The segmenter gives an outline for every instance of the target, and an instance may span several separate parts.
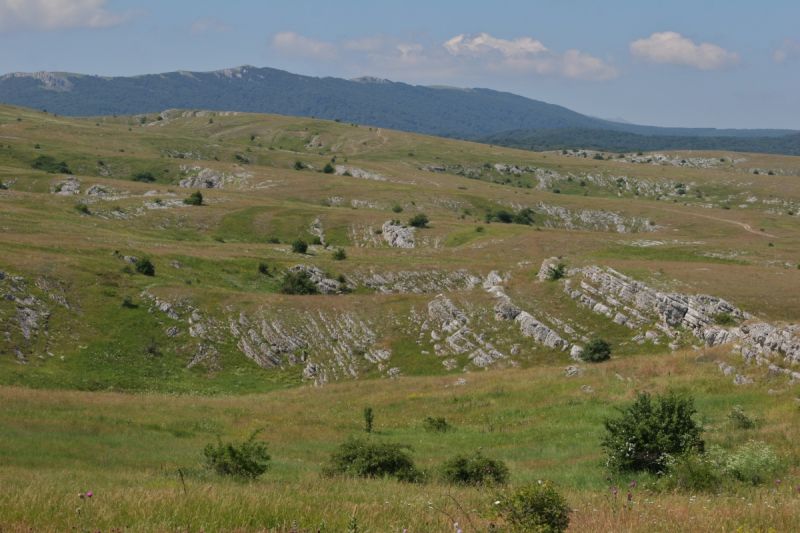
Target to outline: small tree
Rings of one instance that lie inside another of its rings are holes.
[[[428,216],[423,213],[420,213],[413,216],[409,221],[409,225],[416,228],[425,228],[429,225],[429,220]]]
[[[335,172],[335,168],[329,161],[323,168],[323,172],[326,174],[332,174]]]
[[[609,359],[611,355],[611,346],[607,341],[598,338],[590,341],[586,346],[580,356],[584,361],[591,362],[601,362]]]
[[[664,473],[668,468],[670,458],[689,452],[703,452],[704,442],[701,437],[702,428],[692,419],[696,412],[692,399],[672,392],[653,398],[648,392],[639,393],[632,404],[620,410],[620,417],[606,419],[604,422],[606,433],[601,443],[608,455],[607,463],[610,469],[618,472],[643,471],[654,473]]]
[[[308,246],[307,242],[302,239],[297,239],[292,242],[292,251],[295,253],[304,254],[307,252]]]
[[[155,276],[155,269],[154,265],[150,259],[146,257],[142,257],[137,259],[134,265],[136,272],[148,276]]]
[[[510,527],[511,532],[560,533],[566,531],[569,525],[569,516],[571,510],[566,500],[549,481],[539,481],[539,482],[526,485],[518,489],[510,495],[498,497],[500,514]]]
[[[188,205],[199,206],[203,205],[203,194],[199,191],[195,191],[188,196],[188,197],[183,200],[184,204]]]
[[[374,413],[372,407],[365,407],[363,412],[364,422],[364,428],[365,432],[370,433],[372,432],[374,419]]]
[[[218,441],[217,445],[210,444],[205,447],[203,453],[207,467],[221,475],[229,476],[247,479],[254,479],[262,475],[268,468],[270,459],[265,442],[255,440],[260,430],[256,430],[246,441],[239,443]]]

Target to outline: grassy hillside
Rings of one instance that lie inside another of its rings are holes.
[[[364,531],[448,531],[454,517],[469,531],[489,527],[496,490],[449,488],[434,475],[444,458],[480,449],[510,465],[512,487],[546,477],[555,480],[573,508],[573,531],[797,530],[796,351],[800,249],[800,158],[731,152],[607,153],[576,151],[536,153],[335,122],[292,117],[194,111],[80,119],[0,106],[0,395],[3,399],[0,478],[0,527],[4,530],[292,530],[346,530],[353,514]],[[610,497],[609,486],[626,486],[633,478],[608,478],[599,444],[603,419],[641,390],[663,391],[672,388],[694,395],[707,442],[732,451],[749,440],[765,441],[781,457],[781,484],[727,486],[719,495],[667,491],[654,477],[639,476],[632,506]],[[430,483],[416,485],[319,477],[323,465],[338,443],[361,429],[361,410],[370,405],[376,412],[376,440],[411,444],[418,465],[432,474]],[[273,457],[272,470],[252,485],[226,481],[200,468],[202,447],[217,438],[242,438],[259,427]],[[611,343],[612,361],[593,365],[577,360],[581,349],[596,337]],[[759,420],[754,429],[736,430],[726,418],[736,404]],[[437,435],[423,430],[424,416],[445,416],[455,431]],[[430,223],[414,228],[410,219],[425,214]],[[183,202],[199,190],[202,206]],[[76,498],[84,490],[96,491],[91,502]],[[296,240],[309,244],[305,253],[297,252]],[[317,294],[297,294],[299,285]],[[568,364],[580,375],[566,377]]]

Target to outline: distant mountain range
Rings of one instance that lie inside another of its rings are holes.
[[[227,110],[316,117],[532,149],[589,148],[613,151],[676,149],[719,149],[794,154],[800,155],[800,132],[791,130],[763,129],[666,128],[617,122],[587,116],[559,106],[505,92],[483,89],[417,86],[375,78],[344,79],[303,76],[276,69],[244,66],[211,72],[176,72],[126,77],[106,77],[57,72],[13,73],[0,77],[0,102],[75,116],[152,113],[172,108]]]

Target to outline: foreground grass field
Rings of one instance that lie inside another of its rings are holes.
[[[354,517],[360,531],[450,531],[457,520],[465,531],[486,531],[490,523],[503,524],[493,516],[493,502],[503,497],[503,489],[469,489],[446,486],[436,481],[435,469],[446,458],[480,449],[488,456],[506,461],[511,470],[511,486],[541,479],[555,480],[574,510],[570,531],[794,531],[800,528],[800,476],[797,469],[798,413],[795,391],[778,381],[741,389],[719,373],[714,362],[722,354],[713,352],[683,352],[670,355],[627,357],[592,366],[581,376],[566,378],[562,366],[544,366],[533,369],[468,373],[460,385],[453,376],[367,380],[318,388],[308,387],[257,395],[214,397],[30,390],[10,387],[0,388],[0,458],[0,530],[5,531],[127,530],[136,531],[347,531]],[[609,479],[600,445],[603,419],[639,391],[663,391],[669,388],[694,394],[707,442],[731,449],[749,440],[767,441],[780,455],[787,470],[758,488],[739,484],[720,494],[671,493],[655,489],[654,480],[644,475]],[[326,478],[319,473],[335,446],[350,435],[363,434],[361,410],[372,405],[376,415],[374,440],[411,444],[417,465],[431,473],[431,482],[410,485],[393,481]],[[259,427],[273,457],[271,469],[260,480],[248,483],[225,480],[201,468],[202,447],[220,437],[242,439]],[[756,429],[732,429],[727,415],[735,404],[758,416]],[[425,416],[444,416],[454,429],[443,434],[423,430]],[[638,481],[628,503],[626,494],[632,480]],[[94,492],[90,500],[77,497],[88,489]],[[616,498],[610,488],[621,487]]]

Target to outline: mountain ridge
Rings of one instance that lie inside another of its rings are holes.
[[[689,147],[697,143],[678,137],[715,138],[702,144],[710,149],[731,149],[731,144],[752,151],[763,151],[763,139],[780,138],[799,133],[795,130],[760,129],[674,128],[615,122],[578,113],[563,106],[493,89],[413,85],[369,76],[352,79],[304,76],[273,68],[244,65],[237,67],[201,72],[183,70],[163,73],[113,77],[60,72],[11,73],[0,76],[0,102],[75,116],[157,113],[165,109],[176,108],[267,113],[338,120],[426,134],[480,141],[489,139],[513,146],[525,146],[525,139],[531,131],[537,132],[544,148],[559,148],[564,145],[564,131],[602,131],[643,136],[660,136],[658,142],[639,140],[625,145],[626,149],[655,149]],[[576,135],[567,145],[583,148],[584,135]],[[783,140],[765,151],[785,153]],[[612,151],[616,143],[610,141],[595,147]],[[729,142],[731,138],[757,139],[752,142]],[[556,130],[560,132],[556,140],[546,140]]]

